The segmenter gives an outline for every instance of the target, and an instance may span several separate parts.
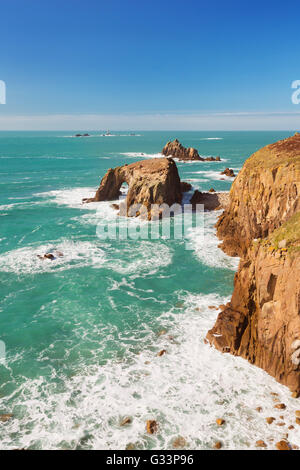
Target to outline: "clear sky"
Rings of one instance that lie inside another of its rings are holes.
[[[7,89],[7,103],[0,106],[0,129],[28,128],[59,129],[127,128],[146,129],[258,128],[291,129],[300,128],[300,106],[292,103],[292,82],[300,79],[300,1],[220,0],[216,1],[188,0],[6,0],[0,2],[0,80],[5,81]]]

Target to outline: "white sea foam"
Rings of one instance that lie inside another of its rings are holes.
[[[62,271],[76,267],[87,266],[98,267],[104,264],[105,260],[105,254],[98,244],[89,242],[77,241],[59,241],[37,246],[28,246],[0,254],[0,270],[4,272],[12,272],[18,274],[32,274],[44,272]],[[45,259],[41,259],[38,257],[50,252],[55,256],[55,260]],[[64,256],[59,256],[60,252]]]
[[[59,205],[64,205],[68,206],[72,208],[80,208],[88,210],[97,210],[97,203],[84,204],[82,201],[85,198],[90,198],[95,196],[96,189],[89,187],[78,187],[78,188],[55,190],[50,191],[41,193],[36,193],[35,196],[42,198],[47,199]]]
[[[216,171],[212,170],[202,170],[194,172],[194,174],[198,174],[203,175],[204,178],[207,178],[211,180],[219,180],[217,181],[223,180],[229,182],[233,182],[234,180],[234,178],[225,175],[221,175],[221,171],[220,170]]]
[[[202,227],[192,228],[190,229],[187,235],[187,239],[190,247],[195,251],[195,254],[202,263],[213,268],[232,269],[230,270],[236,271],[239,263],[239,258],[228,257],[221,249],[217,249],[220,242],[216,235],[214,226],[217,220],[217,216],[222,212],[218,211],[215,211],[213,212],[206,212],[204,215],[204,233]]]
[[[42,377],[35,380],[28,379],[15,395],[15,417],[1,428],[1,449],[35,446],[44,449],[73,449],[82,448],[105,449],[125,449],[130,442],[138,448],[171,449],[173,439],[182,435],[190,449],[211,449],[216,441],[221,441],[225,449],[254,449],[257,439],[263,439],[270,449],[288,432],[291,443],[300,445],[300,437],[297,429],[288,431],[288,426],[293,423],[297,402],[289,397],[286,389],[260,369],[252,366],[243,359],[223,354],[204,344],[205,333],[214,324],[216,312],[209,309],[209,305],[217,305],[227,300],[214,295],[193,295],[180,291],[174,293],[174,298],[184,302],[184,309],[179,312],[174,308],[160,316],[161,329],[167,329],[167,334],[158,337],[149,329],[145,329],[144,342],[138,342],[134,352],[127,344],[134,340],[134,335],[119,335],[119,340],[126,350],[124,357],[118,361],[110,359],[105,365],[88,367],[70,378],[64,378],[64,384],[59,389],[50,384]],[[264,419],[269,415],[278,419],[283,412],[275,409],[271,392],[279,393],[279,399],[287,405],[283,427],[268,425]],[[159,425],[158,434],[148,436],[145,429],[146,419],[156,419]],[[127,426],[120,426],[120,421],[126,416],[130,416],[133,422]],[[216,418],[225,418],[226,424],[221,427],[216,425]],[[157,352],[164,349],[168,352],[161,357],[157,357]],[[254,409],[259,406],[264,409],[260,414]],[[55,344],[50,344],[48,350],[54,349]],[[54,379],[58,374],[53,370]]]
[[[161,158],[165,156],[160,153],[157,153],[151,154],[140,152],[125,152],[127,153],[122,153],[119,155],[123,155],[132,158]]]
[[[199,140],[209,140],[207,141],[214,140],[223,140],[223,138],[217,137],[210,137],[208,138],[202,138]]]

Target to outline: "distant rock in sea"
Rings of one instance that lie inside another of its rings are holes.
[[[193,160],[204,161],[221,161],[220,156],[214,157],[205,157],[207,158],[200,157],[198,151],[194,148],[190,147],[186,148],[180,143],[178,139],[176,139],[172,142],[168,142],[163,149],[162,152],[163,155],[168,156],[182,160],[189,161]]]

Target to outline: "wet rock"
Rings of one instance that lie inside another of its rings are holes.
[[[293,399],[294,397],[296,399],[300,397],[300,392],[298,391],[293,391],[291,395]]]
[[[160,357],[167,353],[167,351],[165,350],[160,350],[162,351],[158,352],[157,356]]]
[[[132,419],[130,417],[126,417],[120,422],[120,426],[124,426],[128,425],[132,423]]]
[[[256,408],[256,411],[261,412],[262,412],[262,407],[260,406]]]
[[[158,425],[157,421],[153,420],[147,420],[146,425],[146,429],[148,434],[153,434],[157,432],[158,430]]]
[[[207,307],[212,310],[216,310],[219,309],[215,306],[210,305],[210,306]]]
[[[286,409],[286,405],[282,403],[277,403],[279,404],[274,405],[274,408],[279,409]]]
[[[284,422],[280,422],[275,424],[280,427],[281,427],[285,425],[285,423]]]
[[[9,414],[10,413],[6,414],[1,414],[0,417],[0,421],[4,423],[9,421],[9,420],[13,418],[13,414]]]
[[[300,418],[300,410],[296,410],[295,412],[295,416]]]
[[[266,448],[267,447],[266,443],[262,440],[258,440],[257,442],[256,440],[256,447],[262,448]]]
[[[216,192],[214,188],[210,188],[209,191],[209,193],[215,193]]]
[[[180,185],[182,193],[183,192],[187,192],[191,190],[192,189],[192,185],[189,183],[185,182],[181,182]]]
[[[272,424],[275,420],[277,418],[271,417],[267,417],[266,420],[267,424]]]
[[[51,253],[46,253],[44,256],[45,259],[55,260],[55,256]]]
[[[175,307],[178,308],[183,308],[184,306],[184,302],[180,301],[178,301],[177,303],[176,301]]]
[[[229,177],[233,177],[237,176],[235,175],[233,170],[229,168],[227,168],[222,172],[219,174],[224,175],[225,175]]]
[[[290,445],[287,441],[283,440],[282,440],[278,442],[277,441],[276,446],[277,450],[291,450],[291,446]]]
[[[220,418],[216,420],[217,425],[219,426],[223,426],[225,424],[225,420]]]
[[[125,450],[135,450],[136,448],[135,444],[131,443],[129,443],[128,445],[127,443]]]
[[[300,418],[298,417],[296,417],[296,424],[300,425]]]
[[[181,436],[180,436],[176,438],[175,438],[172,443],[172,447],[175,449],[181,449],[185,447],[186,447],[187,443],[185,439]]]
[[[120,205],[115,203],[114,203],[110,205],[110,207],[116,210],[119,210],[120,209]]]
[[[290,430],[292,430],[296,428],[292,425],[291,425],[287,428]]]
[[[222,443],[219,441],[218,441],[214,444],[214,448],[217,450],[221,449],[222,447]]]

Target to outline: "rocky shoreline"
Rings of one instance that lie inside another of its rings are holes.
[[[222,310],[214,326],[207,334],[207,340],[220,351],[243,357],[253,364],[265,370],[279,382],[289,387],[295,397],[300,396],[300,199],[300,133],[292,137],[268,146],[258,151],[247,160],[231,188],[229,206],[220,217],[217,226],[217,235],[222,241],[221,247],[228,255],[241,257],[240,265],[235,277],[234,290],[231,301]]]

